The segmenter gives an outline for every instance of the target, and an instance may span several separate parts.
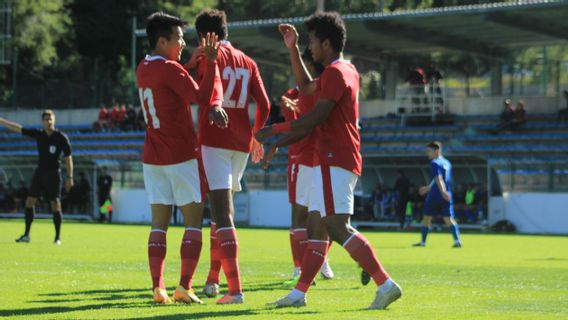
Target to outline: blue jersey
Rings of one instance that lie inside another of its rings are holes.
[[[442,176],[444,182],[445,182],[446,189],[451,195],[451,169],[452,171],[451,163],[447,159],[443,157],[439,157],[431,161],[431,177],[430,190],[427,195],[426,202],[435,203],[446,202],[441,195],[440,191],[437,185],[435,180],[437,176]]]

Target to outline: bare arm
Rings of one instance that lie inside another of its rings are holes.
[[[287,24],[280,24],[278,28],[283,37],[284,42],[290,53],[291,67],[293,73],[300,92],[305,95],[309,96],[315,93],[316,85],[304,64],[301,58],[301,54],[298,45],[298,34],[294,26]]]
[[[0,118],[0,125],[4,126],[5,127],[9,130],[16,133],[22,133],[22,125],[18,123],[13,122],[3,118]]]
[[[437,175],[435,179],[435,183],[437,184],[438,189],[439,189],[442,196],[446,201],[450,201],[450,196],[446,188],[446,185],[441,175]]]
[[[280,133],[287,132],[308,132],[318,125],[322,123],[326,120],[336,103],[332,100],[320,99],[317,103],[313,111],[298,119],[288,123],[282,123],[275,125],[266,127],[258,131],[255,136],[258,141],[264,142],[269,138]],[[285,126],[289,124],[289,128],[283,130],[282,126]]]
[[[74,184],[73,177],[73,162],[71,154],[70,156],[65,157],[65,158],[67,173],[65,185],[66,190],[69,192],[71,188],[72,188]]]

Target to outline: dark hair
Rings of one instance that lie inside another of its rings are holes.
[[[47,109],[42,112],[41,119],[43,120],[45,116],[48,116],[55,117],[55,115],[53,111],[49,109]]]
[[[218,36],[219,39],[224,39],[228,36],[227,19],[225,12],[221,10],[213,9],[205,9],[196,17],[195,24],[196,31],[201,34],[204,35],[209,32],[214,33]]]
[[[436,150],[441,150],[442,148],[442,143],[438,141],[434,141],[427,144],[427,148],[430,148]]]
[[[307,18],[304,23],[309,33],[313,31],[316,37],[322,42],[326,39],[330,41],[332,48],[338,52],[342,52],[344,48],[346,40],[346,30],[344,22],[338,12],[316,12]]]
[[[320,63],[316,63],[313,59],[309,46],[307,46],[302,54],[302,59],[307,62],[313,65],[318,75],[322,73],[324,71],[325,67]]]
[[[156,46],[159,38],[163,37],[169,40],[173,32],[173,27],[184,27],[188,24],[187,21],[182,20],[179,18],[165,13],[160,11],[161,12],[156,12],[147,17],[146,22],[146,31],[149,43],[151,48],[154,49]]]

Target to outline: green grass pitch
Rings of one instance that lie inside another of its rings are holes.
[[[451,236],[447,233],[430,234],[428,248],[410,248],[419,239],[419,233],[365,232],[389,273],[404,288],[403,298],[383,311],[365,309],[375,296],[375,285],[364,287],[359,283],[359,271],[346,252],[337,243],[332,246],[330,256],[336,279],[329,281],[319,280],[308,294],[308,307],[291,309],[272,309],[265,307],[265,303],[277,299],[288,292],[279,285],[293,272],[287,230],[241,228],[239,232],[241,272],[246,301],[244,305],[216,306],[213,299],[204,299],[206,305],[178,305],[160,306],[151,304],[150,280],[146,252],[149,227],[136,225],[105,225],[65,222],[62,231],[63,245],[53,245],[53,227],[50,221],[37,221],[32,228],[32,243],[19,245],[13,241],[23,230],[23,221],[0,220],[0,316],[22,319],[246,319],[357,319],[568,319],[568,237],[470,234],[463,235],[464,248],[451,250]],[[179,247],[183,230],[180,226],[169,229],[165,280],[169,288],[176,287],[179,275]],[[208,238],[209,230],[205,229],[202,255],[193,286],[200,292],[205,279],[209,261]]]

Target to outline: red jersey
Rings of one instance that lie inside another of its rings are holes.
[[[108,110],[106,109],[101,109],[99,112],[98,119],[101,120],[108,120],[110,116]]]
[[[221,105],[221,97],[214,94],[214,86],[221,87],[218,69],[215,62],[206,62],[206,72],[200,88],[184,68],[177,62],[158,56],[147,56],[137,67],[136,74],[141,104],[143,108],[143,114],[147,124],[143,159],[143,163],[158,165],[169,165],[179,163],[197,158],[198,154],[198,143],[189,107],[191,102],[206,106]]]
[[[199,139],[201,144],[213,147],[239,151],[248,153],[252,150],[253,134],[263,127],[269,115],[270,105],[258,68],[255,62],[241,51],[231,46],[229,42],[223,40],[218,53],[217,63],[222,80],[222,90],[224,96],[222,105],[228,116],[229,121],[228,128],[221,129],[214,125],[209,124],[206,108],[200,108],[199,131]],[[256,102],[256,110],[254,131],[251,127],[248,109],[250,97]],[[198,79],[202,78],[204,74],[204,59],[200,59],[198,67]]]
[[[320,77],[318,99],[332,100],[336,103],[325,122],[321,124],[318,133],[318,141],[317,145],[319,158],[322,164],[340,167],[361,176],[362,167],[362,159],[360,151],[360,137],[358,128],[359,112],[358,98],[359,86],[359,75],[354,65],[344,60],[336,60],[325,68]]]
[[[316,130],[312,130],[310,134],[300,141],[289,146],[289,159],[294,160],[296,163],[311,167],[315,165],[314,159],[314,155],[316,139]],[[282,112],[286,122],[292,121],[312,111],[315,107],[315,103],[316,101],[315,96],[308,96],[301,94],[297,88],[286,91],[287,92],[283,95],[292,100],[298,99],[297,107],[299,112],[292,112],[284,108]]]

